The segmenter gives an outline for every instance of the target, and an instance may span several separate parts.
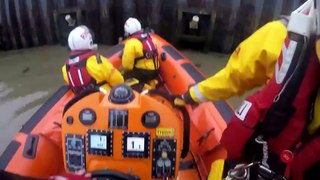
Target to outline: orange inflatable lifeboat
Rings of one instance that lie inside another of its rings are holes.
[[[159,88],[138,93],[125,84],[113,88],[109,94],[105,94],[96,90],[86,91],[76,96],[65,86],[61,87],[30,119],[17,134],[0,157],[0,170],[26,177],[39,178],[47,178],[54,175],[74,172],[81,169],[106,177],[134,179],[206,179],[212,162],[217,159],[225,158],[226,152],[219,144],[219,140],[224,129],[233,112],[229,105],[225,101],[204,103],[195,107],[188,106],[183,108],[174,107],[173,102],[174,94],[183,94],[189,86],[204,79],[204,75],[187,59],[171,45],[153,33],[152,37],[157,39],[158,47],[161,57],[160,81]],[[117,68],[121,63],[120,55],[124,44],[118,44],[112,48],[105,55]]]

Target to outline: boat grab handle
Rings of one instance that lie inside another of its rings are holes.
[[[39,138],[39,136],[37,135],[33,135],[29,134],[27,137],[25,145],[23,151],[23,157],[30,159],[34,159],[36,155],[37,149]]]

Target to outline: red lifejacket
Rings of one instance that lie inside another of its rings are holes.
[[[101,61],[99,55],[95,52],[91,50],[87,50],[83,51],[71,51],[70,54],[69,58],[67,58],[66,63],[67,76],[69,81],[69,84],[75,93],[83,90],[89,87],[93,87],[95,85],[95,81],[88,72],[86,68],[87,59],[91,56],[96,55],[97,55],[97,62]]]
[[[142,43],[143,47],[143,56],[135,58],[135,65],[136,63],[136,62],[142,59],[153,59],[153,61],[155,69],[157,69],[159,68],[158,63],[158,51],[156,46],[152,40],[151,36],[147,33],[138,32],[136,33],[131,35],[130,38],[135,38],[139,40]]]
[[[290,172],[291,178],[292,179],[294,180],[309,179],[311,180],[319,178],[320,153],[320,134],[316,134],[316,135],[304,144],[302,145],[303,147],[298,149],[298,151],[295,156],[295,157],[288,167]],[[315,170],[311,168],[316,167]]]
[[[274,154],[281,159],[280,156],[288,150],[295,152],[297,145],[301,138],[309,119],[309,115],[312,102],[311,96],[317,89],[319,82],[319,78],[320,66],[315,51],[314,44],[310,45],[307,52],[307,58],[301,58],[301,62],[294,60],[300,57],[295,57],[295,51],[299,51],[298,56],[302,55],[301,50],[304,48],[295,41],[292,41],[287,37],[283,46],[282,51],[276,65],[276,69],[275,74],[263,90],[253,95],[248,97],[236,112],[222,135],[221,142],[227,150],[229,159],[235,159],[243,157],[246,146],[249,140],[260,133],[264,134],[268,134],[268,146],[269,154]],[[304,170],[309,167],[300,167],[304,164],[308,164],[319,158],[320,154],[308,154],[308,159],[304,158],[299,158],[303,152],[310,152],[309,145],[304,145],[304,150],[300,151],[298,156],[292,161],[292,168],[298,167]],[[296,67],[302,62],[306,64],[304,73],[297,73]],[[301,77],[301,81],[297,87],[291,86],[288,90],[289,83]],[[261,126],[264,125],[264,121],[267,116],[269,121],[273,121],[268,123],[270,129],[261,130]],[[293,98],[290,100],[282,99],[282,106],[277,104],[277,100],[287,95],[287,99]],[[290,91],[294,91],[297,90],[297,92],[290,96]],[[320,141],[316,147],[320,150]],[[277,133],[273,133],[273,127]],[[258,153],[263,149],[257,149]],[[277,115],[273,112],[277,110]],[[283,126],[278,129],[278,125]],[[270,126],[270,124],[276,126],[274,127]],[[298,161],[309,162],[303,163]],[[286,123],[281,125],[281,122]]]

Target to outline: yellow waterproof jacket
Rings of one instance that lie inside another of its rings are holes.
[[[258,86],[265,84],[272,76],[274,72],[276,62],[280,54],[283,43],[287,33],[285,25],[280,21],[274,21],[265,25],[259,29],[253,34],[241,43],[232,54],[226,66],[216,74],[190,88],[188,92],[184,94],[186,101],[203,102],[208,101],[223,100],[236,95],[241,95],[246,91]]]
[[[100,55],[100,58],[102,63],[99,64],[97,60],[96,55],[91,55],[87,60],[86,64],[86,68],[90,76],[95,79],[95,80],[97,84],[101,83],[105,81],[107,84],[102,85],[101,87],[109,92],[111,87],[119,84],[124,83],[124,79],[121,73],[115,68],[113,66],[106,58]],[[62,68],[62,73],[65,81],[69,86],[69,82],[66,69],[66,65],[65,64]]]
[[[144,56],[143,49],[143,45],[141,41],[139,39],[135,38],[129,38],[125,43],[125,44],[122,57],[122,65],[125,71],[128,71],[133,70],[134,66],[136,68],[147,70],[155,70],[153,59],[148,59],[144,58],[137,61],[135,65],[135,59],[138,58],[142,57]],[[156,60],[156,66],[159,67],[159,62],[160,61]],[[153,39],[152,41],[156,44],[155,40]]]

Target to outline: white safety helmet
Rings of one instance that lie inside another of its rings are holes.
[[[124,25],[124,29],[126,34],[131,35],[139,31],[141,31],[141,23],[135,18],[130,17],[130,18],[127,19]]]
[[[311,34],[315,34],[317,39],[316,40],[316,51],[318,59],[319,61],[320,59],[320,0],[307,0],[307,1],[291,13],[290,21],[289,22],[287,26],[287,30],[295,33],[300,34],[309,38]]]
[[[89,29],[86,26],[82,25],[77,27],[71,31],[68,37],[68,44],[71,50],[81,50],[92,49],[96,49],[98,45],[94,44],[93,43],[93,36]]]

